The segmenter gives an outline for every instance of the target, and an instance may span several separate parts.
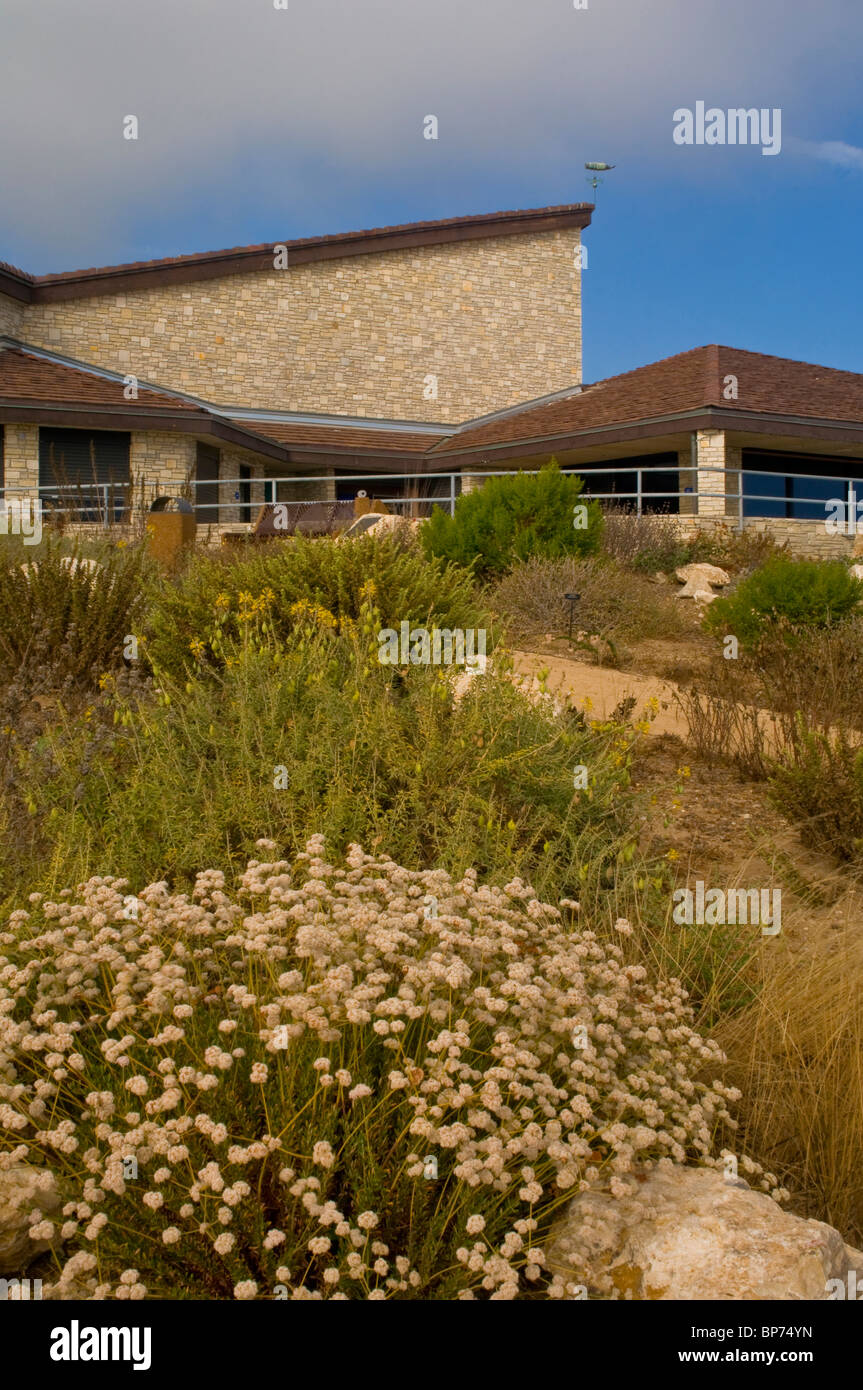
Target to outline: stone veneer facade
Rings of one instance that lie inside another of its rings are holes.
[[[190,283],[28,305],[10,334],[34,345],[171,389],[186,391],[219,405],[455,423],[560,389],[582,379],[582,334],[578,228],[484,238],[358,255],[265,272],[257,271]],[[437,377],[437,399],[432,398],[429,376]]]
[[[21,337],[21,324],[23,315],[27,306],[22,302],[0,293],[0,336]]]

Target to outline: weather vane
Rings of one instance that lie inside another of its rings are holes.
[[[616,166],[602,162],[589,162],[584,165],[586,170],[593,171],[593,177],[586,180],[592,187],[595,193],[597,188],[603,181],[595,176],[601,172],[606,172],[616,167]]]

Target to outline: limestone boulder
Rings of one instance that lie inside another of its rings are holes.
[[[696,599],[705,594],[712,600],[716,595],[712,592],[716,588],[721,588],[729,584],[730,576],[722,568],[706,563],[693,563],[678,568],[675,572],[676,577],[684,587],[676,593],[675,597],[680,598],[690,597]]]
[[[642,1300],[827,1300],[839,1296],[829,1280],[840,1280],[846,1288],[863,1277],[863,1253],[847,1246],[839,1232],[826,1224],[788,1214],[769,1196],[751,1189],[742,1179],[729,1180],[717,1170],[679,1167],[667,1172],[652,1172],[639,1181],[633,1195],[618,1198],[601,1191],[584,1192],[572,1200],[554,1228],[546,1248],[549,1270],[586,1289],[588,1297]]]
[[[59,1228],[57,1220],[63,1200],[54,1176],[48,1169],[39,1169],[26,1164],[17,1164],[5,1169],[0,1169],[0,1276],[20,1276],[37,1255],[50,1248],[54,1239],[34,1240],[30,1235],[31,1225],[42,1220],[55,1221],[55,1234]]]

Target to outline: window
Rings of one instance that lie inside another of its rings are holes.
[[[196,465],[195,509],[197,524],[218,524],[220,518],[219,493],[220,451],[212,446],[199,442],[197,446]]]
[[[129,503],[130,467],[130,433],[73,429],[39,428],[39,491],[44,504],[70,512],[78,521],[107,523],[121,521]]]

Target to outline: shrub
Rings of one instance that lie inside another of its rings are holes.
[[[624,571],[614,562],[591,559],[550,559],[537,556],[517,565],[503,577],[489,595],[489,603],[507,624],[514,641],[534,641],[548,634],[563,636],[568,632],[569,606],[563,595],[569,591],[581,595],[573,616],[573,630],[587,630],[615,643],[622,639],[676,636],[686,629],[679,605],[652,582]]]
[[[708,558],[710,542],[706,534],[698,533],[690,537],[680,530],[677,517],[667,513],[643,513],[640,517],[634,509],[627,507],[609,507],[604,509],[603,548],[608,555],[626,568],[645,573],[661,572],[668,573],[687,563]]]
[[[23,689],[56,689],[64,685],[73,693],[94,684],[98,675],[122,665],[124,642],[140,612],[142,584],[149,567],[141,545],[88,547],[88,553],[49,534],[40,546],[22,550],[16,547],[0,548],[0,682],[14,682]]]
[[[700,1075],[724,1061],[717,1047],[696,1034],[682,988],[675,982],[651,983],[643,966],[625,966],[620,950],[569,924],[573,903],[546,904],[518,878],[501,888],[480,887],[472,872],[456,882],[443,871],[413,872],[353,846],[342,864],[326,860],[321,836],[295,861],[251,862],[236,893],[216,870],[202,872],[189,897],[152,883],[129,904],[122,883],[100,876],[52,901],[35,894],[1,937],[0,1131],[6,1167],[23,1160],[54,1170],[67,1197],[60,1231],[42,1220],[31,1234],[66,1243],[47,1296],[215,1299],[513,1299],[539,1289],[561,1298],[567,1287],[547,1271],[543,1248],[554,1213],[571,1192],[608,1185],[616,1197],[637,1190],[637,1176],[657,1164],[711,1162],[711,1140],[737,1093]]]
[[[579,504],[583,480],[562,474],[554,461],[535,475],[524,473],[486,479],[482,486],[457,498],[454,517],[437,507],[419,533],[426,553],[469,567],[484,576],[500,574],[513,564],[535,555],[555,558],[596,553],[602,534],[602,514],[598,503]],[[574,524],[576,505],[586,505],[586,527],[578,530]]]
[[[717,653],[699,681],[699,686],[679,693],[678,699],[689,720],[691,741],[698,752],[711,760],[731,758],[750,776],[768,777],[772,760],[791,758],[803,728],[828,734],[844,731],[850,736],[863,731],[863,618],[853,616],[827,628],[799,630],[781,619],[765,630],[752,649],[742,651],[737,661],[726,661]]]
[[[289,541],[276,542],[236,559],[197,554],[176,586],[162,582],[152,587],[146,628],[148,656],[157,669],[178,678],[193,664],[192,654],[206,645],[210,659],[216,654],[207,639],[217,625],[227,625],[234,634],[243,626],[243,612],[281,641],[292,632],[308,603],[328,611],[337,621],[358,619],[368,584],[372,585],[383,626],[398,628],[400,621],[462,629],[490,627],[487,615],[468,576],[460,569],[424,555],[417,547],[404,544],[398,536],[371,536],[349,541],[297,537]]]
[[[798,560],[779,552],[744,579],[729,596],[715,600],[710,606],[705,617],[705,628],[716,635],[735,634],[742,647],[752,647],[767,629],[784,620],[789,639],[793,641],[797,630],[826,627],[857,611],[863,599],[863,583],[852,576],[844,562]]]
[[[69,720],[20,759],[19,780],[26,789],[34,855],[52,882],[83,879],[96,870],[134,878],[163,877],[186,885],[202,862],[232,872],[243,864],[261,832],[296,849],[320,829],[338,851],[354,840],[374,844],[413,867],[441,866],[460,874],[470,866],[503,882],[515,871],[575,893],[633,879],[636,865],[617,859],[632,836],[632,809],[621,814],[634,730],[618,727],[590,730],[576,712],[559,718],[518,691],[502,669],[477,678],[457,704],[445,669],[412,665],[394,686],[391,668],[378,664],[374,636],[379,620],[370,608],[362,619],[367,630],[340,634],[312,619],[282,646],[234,648],[223,671],[194,674],[184,683],[162,680],[159,695],[113,696],[99,718]],[[591,769],[588,792],[574,791],[572,768],[581,763]],[[575,861],[590,861],[590,883],[573,879]],[[23,872],[17,859],[6,867],[7,889]]]
[[[770,783],[771,796],[778,808],[792,820],[802,822],[807,844],[825,848],[839,858],[847,860],[863,858],[863,749],[843,732],[830,733],[808,729],[799,718],[796,739],[771,770]]]

